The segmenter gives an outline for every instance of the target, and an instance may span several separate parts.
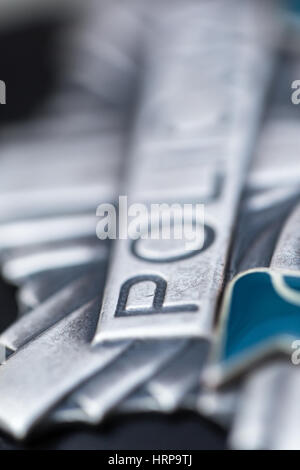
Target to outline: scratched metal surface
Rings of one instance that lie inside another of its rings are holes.
[[[103,16],[94,16],[92,24],[96,31],[116,18],[125,29],[110,37],[108,27],[103,33],[103,42],[131,52],[130,56],[114,58],[99,87],[97,66],[84,83],[80,71],[83,54],[99,54],[95,62],[102,68],[107,58],[101,49],[94,51],[85,28],[75,33],[75,44],[83,46],[81,60],[64,63],[74,72],[70,83],[68,73],[64,74],[60,91],[37,119],[28,125],[4,130],[2,141],[4,154],[0,209],[1,225],[0,243],[2,276],[18,288],[19,319],[0,335],[1,365],[0,383],[7,393],[0,407],[0,424],[4,430],[21,439],[33,430],[43,433],[60,423],[99,423],[107,414],[146,411],[171,413],[180,408],[195,408],[200,370],[206,360],[218,296],[221,289],[226,259],[252,144],[273,59],[268,43],[256,42],[255,29],[259,24],[254,13],[252,30],[251,15],[254,2],[246,2],[240,12],[248,20],[244,31],[240,22],[233,21],[237,3],[217,1],[210,6],[191,1],[183,10],[179,1],[165,23],[168,2],[156,2],[160,16],[153,10],[150,15],[144,3],[129,0],[121,8],[112,3]],[[110,202],[116,198],[120,177],[125,172],[120,188],[128,190],[130,200],[148,203],[161,200],[206,201],[209,208],[209,224],[206,231],[206,249],[186,259],[179,256],[158,261],[164,247],[157,244],[117,242],[113,250],[99,323],[98,319],[107,269],[110,247],[94,238],[95,217],[90,213],[100,201]],[[257,263],[267,265],[273,253],[275,240],[285,215],[297,198],[298,168],[295,154],[293,174],[280,168],[280,148],[296,138],[297,128],[286,124],[283,118],[265,131],[266,143],[284,127],[286,142],[274,141],[270,154],[277,157],[271,171],[267,158],[262,159],[265,170],[256,162],[248,180],[250,210],[262,209],[254,228],[264,233],[259,243],[238,235],[228,276]],[[98,443],[89,432],[60,435],[37,445],[60,448],[110,446],[112,442],[120,442],[119,448],[128,446],[142,424],[134,418],[119,418],[120,440],[110,440],[100,431]],[[127,148],[128,102],[137,69],[135,43],[146,17],[148,30],[148,64],[144,65],[147,75],[131,144]],[[272,262],[279,267],[298,268],[297,241],[291,242],[297,213],[283,232]],[[207,427],[201,419],[185,414],[178,419],[188,429],[201,429],[199,444],[181,442],[175,446],[222,447],[224,443],[221,431]],[[230,59],[240,52],[246,60],[240,69],[222,68],[209,58],[211,49]],[[151,442],[154,428],[163,429],[170,424],[176,437],[176,420],[150,415],[142,420]],[[195,38],[211,34],[206,22],[218,26],[218,36],[212,35],[210,44],[198,49],[192,45]],[[228,74],[231,80],[223,83],[221,103],[214,99],[215,80]],[[206,60],[208,66],[203,74],[185,74],[194,64]],[[279,202],[282,218],[277,221],[268,206],[270,200]],[[228,422],[228,407],[224,409],[216,421]],[[200,156],[209,150],[209,158],[200,159],[202,170],[195,179]],[[48,167],[39,161],[42,144],[44,158],[52,163]],[[238,45],[229,38],[244,34],[244,40]],[[21,154],[24,160],[15,179],[15,168]],[[155,299],[158,290],[163,291],[167,279],[165,298]],[[240,106],[230,116],[230,105],[237,100]],[[129,437],[122,442],[122,429],[130,429]],[[188,22],[191,26],[180,35],[180,25]],[[113,67],[127,77],[121,83]],[[257,79],[256,93],[246,93]],[[151,54],[155,43],[160,44],[159,54]],[[252,66],[260,70],[260,75],[251,75]],[[250,242],[250,251],[245,258],[243,252]],[[71,104],[74,96],[80,97],[75,107]],[[78,92],[78,86],[87,89],[89,94]],[[171,47],[163,40],[173,36]],[[179,164],[183,148],[185,165]],[[121,401],[139,386],[138,392]],[[155,316],[155,322],[148,316],[152,309]],[[189,171],[186,160],[190,161],[193,171]],[[188,189],[179,183],[189,181]],[[144,297],[151,299],[141,307]],[[168,86],[172,75],[174,88]],[[288,242],[289,253],[282,249]],[[267,219],[274,225],[266,228]],[[81,153],[86,157],[83,166]],[[192,116],[189,110],[197,108]]]

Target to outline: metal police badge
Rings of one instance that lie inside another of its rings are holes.
[[[18,318],[0,334],[0,429],[20,440],[33,433],[66,423],[98,424],[113,414],[141,412],[170,413],[179,409],[191,409],[229,429],[231,448],[285,448],[299,445],[295,393],[299,379],[293,362],[297,362],[300,337],[300,256],[299,245],[300,211],[299,116],[286,91],[299,72],[299,60],[291,44],[299,39],[293,13],[287,13],[275,2],[246,0],[180,1],[95,1],[88,2],[81,19],[61,36],[61,75],[56,89],[36,118],[4,129],[1,142],[0,177],[0,262],[2,278],[17,287]],[[283,402],[287,408],[286,416],[279,412]]]

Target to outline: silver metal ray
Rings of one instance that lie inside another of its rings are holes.
[[[241,387],[240,394],[233,423],[230,439],[232,447],[242,449],[270,449],[279,450],[300,449],[299,412],[297,393],[300,378],[297,366],[292,363],[291,358],[293,350],[291,345],[290,356],[268,359],[254,371],[250,371],[246,376]],[[296,208],[289,218],[278,241],[271,263],[271,268],[278,270],[286,268],[300,274],[299,249],[299,234],[298,229],[300,221],[300,204]]]
[[[153,391],[160,400],[160,409],[169,410],[175,408],[189,389],[195,385],[207,353],[207,339],[211,335],[217,296],[221,288],[224,264],[230,239],[230,234],[256,127],[271,65],[270,52],[258,47],[251,21],[241,48],[235,43],[234,34],[244,34],[235,28],[238,22],[233,21],[236,2],[215,2],[203,5],[191,2],[188,9],[178,6],[168,18],[168,24],[157,24],[156,37],[163,46],[156,57],[151,57],[151,66],[137,126],[135,144],[129,167],[129,180],[127,188],[130,202],[206,202],[207,218],[205,248],[188,254],[182,246],[159,241],[152,244],[139,240],[135,243],[120,240],[116,243],[115,252],[94,344],[105,339],[112,341],[123,338],[163,338],[166,345],[170,338],[195,336],[201,338],[191,342],[188,348],[176,351],[176,361],[158,375],[153,384]],[[102,409],[100,414],[95,413],[95,422],[103,416],[102,388],[96,385],[105,382],[105,371],[89,385],[93,393],[93,407]],[[250,88],[255,93],[249,100],[247,80],[253,75],[255,64],[265,70],[259,78],[259,86]],[[219,77],[224,77],[221,103],[213,98],[213,90]],[[229,58],[242,53],[244,60],[235,68],[232,62],[222,60],[225,53]],[[66,404],[68,420],[77,420],[82,413]],[[90,403],[83,387],[76,394],[78,404]],[[241,15],[249,20],[254,2],[244,4]],[[202,62],[206,64],[205,72],[199,75],[193,64]],[[137,376],[133,384],[129,381],[124,397],[140,383]],[[209,60],[210,49],[223,57],[215,62]],[[184,99],[200,102],[198,107],[184,105]],[[152,355],[144,355],[144,367],[151,365]],[[55,420],[64,419],[63,408],[56,411]],[[174,34],[174,39],[166,44],[161,38]],[[228,15],[225,29],[221,27],[222,15]],[[212,36],[209,44],[201,42],[206,34]],[[175,370],[187,375],[179,381]],[[235,95],[238,105],[233,109],[231,105]],[[130,374],[130,366],[126,366],[126,373]],[[189,28],[182,29],[183,24],[189,24]],[[115,387],[120,379],[116,376]],[[188,189],[185,181],[191,182]],[[248,33],[252,41],[247,42]],[[134,360],[131,368],[136,369]],[[199,39],[195,48],[195,38]]]
[[[262,29],[257,17],[261,2],[231,0],[200,3],[192,0],[187,2],[174,2],[172,11],[164,1],[154,9],[148,43],[145,89],[137,124],[129,167],[128,202],[152,202],[206,203],[205,243],[195,251],[186,252],[181,244],[147,243],[140,239],[133,243],[121,240],[116,243],[115,252],[99,322],[96,328],[100,307],[99,300],[74,312],[51,325],[46,314],[45,331],[27,343],[8,341],[17,351],[9,357],[0,369],[0,387],[3,398],[0,402],[0,426],[18,438],[23,438],[65,397],[78,386],[94,376],[95,383],[103,384],[103,396],[107,396],[107,381],[97,373],[123,353],[137,339],[164,340],[163,345],[173,350],[174,338],[197,337],[205,339],[211,337],[217,297],[221,289],[226,258],[237,207],[272,65],[272,52],[260,42]],[[143,363],[138,375],[134,376],[135,361],[125,373],[132,379],[122,385],[124,396],[134,389],[145,372]],[[92,393],[93,409],[101,418],[113,404],[107,400],[107,409],[101,404],[101,385]],[[89,403],[92,387],[76,391],[77,404]],[[149,347],[149,354],[143,353],[145,367],[154,367]],[[118,387],[118,375],[108,370]],[[163,347],[161,366],[165,363],[167,355]],[[37,216],[42,206],[33,207],[33,215]],[[54,206],[53,199],[46,212],[50,214]],[[22,210],[32,209],[27,201]],[[118,371],[118,362],[112,365]],[[87,408],[89,418],[93,412]]]
[[[142,14],[145,2],[141,0],[112,1],[108,0],[88,0],[81,5],[80,14],[70,27],[66,27],[58,40],[57,49],[58,88],[36,119],[25,124],[1,128],[0,221],[25,219],[39,216],[77,214],[88,211],[94,212],[100,202],[113,201],[115,197],[116,177],[119,173],[120,156],[124,147],[124,130],[128,128],[128,103],[136,89],[136,79],[138,74],[137,55],[140,45],[139,37],[143,25]]]
[[[1,273],[4,279],[13,284],[20,285],[34,277],[38,277],[40,273],[50,272],[79,267],[83,268],[106,260],[108,256],[108,245],[98,239],[95,235],[93,238],[78,241],[75,243],[69,240],[59,243],[50,244],[48,243],[33,249],[15,250],[11,253],[7,253],[2,258]]]
[[[0,382],[2,401],[0,422],[2,428],[17,438],[24,438],[33,425],[38,423],[44,415],[48,411],[56,405],[58,398],[62,398],[68,390],[72,389],[89,378],[98,370],[104,367],[128,347],[127,343],[103,344],[93,348],[90,347],[90,342],[94,333],[97,316],[96,312],[99,307],[99,301],[88,304],[63,319],[45,333],[23,346],[17,353],[12,355],[1,367]]]
[[[256,366],[261,371],[257,374],[256,369],[252,374],[245,364],[245,375],[250,373],[250,379],[245,379],[246,383],[241,390],[240,382],[235,382],[223,385],[218,388],[202,388],[198,402],[198,410],[207,417],[229,428],[233,422],[237,422],[236,429],[233,433],[233,446],[241,447],[244,438],[244,448],[251,446],[246,437],[249,431],[249,440],[252,432],[250,429],[256,418],[257,428],[260,427],[260,434],[267,423],[265,416],[263,403],[257,404],[260,400],[260,392],[265,398],[267,393],[265,389],[266,382],[264,378],[264,371],[269,376],[268,369],[272,370],[272,381],[275,376],[276,365],[279,361],[279,370],[283,370],[283,362],[287,363],[285,368],[290,369],[289,358],[269,361],[267,357],[264,366]],[[299,246],[297,242],[297,226],[299,219],[299,206],[297,206],[286,221],[286,215],[280,219],[280,207],[278,213],[282,226],[280,235],[272,246],[273,254],[266,265],[277,271],[291,269],[296,272],[300,270],[297,261]],[[248,247],[249,259],[247,254],[243,255],[243,267],[247,268],[248,263],[249,268],[262,267],[259,256],[263,251],[264,239],[255,226],[256,240],[252,247]],[[257,394],[250,400],[247,392],[248,382],[251,389],[252,379],[257,385]],[[246,420],[246,412],[251,414],[250,407],[259,407],[260,412],[254,419],[254,409],[251,422]],[[276,414],[275,409],[278,407],[275,396],[266,398],[273,410],[272,414]],[[261,448],[273,440],[265,427],[265,440],[261,440]],[[256,246],[257,253],[257,264],[253,266],[253,256],[251,256]],[[245,411],[240,412],[238,408],[241,395]],[[250,216],[248,220],[249,225],[244,225],[250,232],[252,228]],[[294,199],[292,197],[290,207],[285,209],[290,211],[294,204]],[[274,231],[277,226],[277,221],[270,226]],[[267,239],[268,253],[270,250],[270,239]],[[290,257],[285,258],[288,252]],[[259,381],[261,388],[259,393]],[[298,192],[298,202],[300,197]],[[234,273],[233,269],[230,274]]]
[[[281,234],[277,244],[276,249],[272,257],[271,265],[276,267],[276,269],[289,269],[293,271],[300,271],[300,205],[298,204],[295,209],[292,213],[287,222]],[[300,194],[298,197],[298,201],[300,201]],[[299,193],[300,191],[300,184],[299,186]]]
[[[0,346],[4,359],[12,353],[17,351],[21,347],[45,331],[59,321],[97,296],[100,304],[101,284],[103,287],[103,274],[99,265],[84,276],[74,281],[53,295],[35,309],[23,316],[7,329],[0,335]]]
[[[80,214],[73,216],[67,216],[43,217],[43,218],[19,220],[12,223],[5,223],[1,225],[0,246],[1,253],[0,256],[5,258],[5,256],[14,255],[14,250],[19,254],[21,250],[32,249],[38,249],[41,245],[49,243],[57,243],[67,241],[71,243],[75,241],[95,235],[97,219],[95,215],[91,213],[84,214]],[[116,187],[116,182],[111,187],[111,193]],[[104,199],[98,201],[107,201]]]
[[[150,340],[134,341],[129,348],[112,364],[111,364],[99,374],[93,377],[72,394],[68,400],[63,402],[61,406],[56,409],[50,417],[50,421],[56,423],[73,422],[81,421],[92,424],[96,424],[106,417],[109,412],[114,411],[115,407],[133,390],[141,384],[149,379],[166,363],[176,354],[183,350],[186,344],[186,340],[169,340],[165,342]]]
[[[275,360],[268,360],[253,373],[249,374],[241,390],[242,396],[238,405],[230,439],[231,446],[237,449],[291,450],[299,450],[299,420],[300,416],[298,402],[298,393],[300,381],[300,376],[296,366],[286,359],[279,359]]]
[[[32,276],[23,284],[19,287],[17,294],[17,299],[19,310],[19,314],[22,315],[37,307],[44,302],[50,297],[61,290],[75,280],[83,277],[94,270],[103,275],[103,281],[100,285],[104,284],[107,264],[107,259],[103,259],[102,261],[99,260],[95,263],[85,265],[74,266],[52,271],[44,271]]]
[[[64,71],[59,91],[36,122],[13,129],[4,129],[2,133],[1,201],[0,205],[1,235],[1,259],[6,278],[16,283],[27,282],[27,294],[30,298],[30,283],[38,278],[37,273],[42,271],[49,281],[49,268],[54,273],[60,264],[72,266],[73,262],[95,264],[95,259],[91,260],[90,246],[86,242],[84,254],[77,245],[77,253],[71,252],[72,243],[95,234],[96,220],[92,215],[100,202],[112,202],[115,198],[122,154],[124,150],[124,131],[128,124],[128,109],[121,111],[129,97],[129,87],[135,88],[136,67],[132,46],[139,44],[136,40],[141,21],[138,13],[143,2],[129,0],[125,2],[92,2],[93,6],[85,20],[71,32],[66,41],[62,41]],[[63,397],[125,350],[128,342],[90,347],[90,341],[94,333],[100,307],[100,292],[103,285],[103,269],[99,264],[99,272],[75,282],[49,298],[53,288],[34,284],[38,300],[41,292],[48,300],[22,318],[2,335],[2,352],[5,360],[0,373],[3,383],[10,382],[14,389],[7,403],[8,414],[4,411],[0,419],[1,427],[20,439]],[[59,245],[70,244],[68,248],[53,256]],[[93,69],[93,64],[107,72],[99,82],[99,69]],[[103,259],[103,250],[99,244],[98,258]],[[85,306],[81,305],[96,296],[97,300]],[[101,25],[103,38],[99,40]],[[18,374],[20,368],[24,371]]]
[[[135,340],[129,349],[111,365],[73,393],[70,398],[62,403],[49,418],[50,422],[58,423],[83,421],[92,424],[97,424],[110,413],[119,410],[123,412],[123,401],[127,407],[127,399],[132,400],[129,394],[138,389],[138,392],[133,395],[133,406],[125,412],[138,412],[157,411],[172,412],[177,409],[182,400],[198,383],[200,370],[207,357],[209,342],[205,339],[200,340],[168,339],[162,340]],[[139,388],[145,382],[150,385]],[[136,394],[139,399],[136,403]]]
[[[143,101],[140,107],[132,150],[128,163],[128,180],[124,190],[128,195],[128,203],[143,203],[149,206],[154,203],[205,203],[204,244],[191,251],[185,250],[184,241],[146,240],[118,240],[114,248],[114,258],[111,267],[94,344],[105,339],[175,337],[206,337],[211,335],[216,301],[221,288],[226,257],[237,206],[252,148],[272,63],[272,51],[263,47],[260,38],[262,30],[256,16],[261,4],[254,2],[243,2],[243,7],[237,9],[237,1],[216,1],[207,3],[189,2],[176,2],[172,11],[164,15],[160,3],[160,14],[153,27],[155,34],[149,53]],[[145,286],[150,283],[152,287],[152,298],[145,298],[150,292]]]
[[[290,247],[287,258],[284,260],[284,251],[279,251],[283,268],[288,269],[297,269],[297,263],[296,250],[292,257],[292,252],[295,248],[292,243],[297,243],[297,225],[295,220],[288,223],[284,229],[286,218],[299,199],[300,190],[299,186],[300,168],[297,156],[298,127],[293,110],[286,110],[286,104],[280,92],[276,102],[267,116],[259,141],[259,146],[247,181],[245,193],[240,212],[227,274],[228,280],[243,270],[259,267],[270,266],[271,261],[280,232],[283,228],[282,238],[289,239]],[[201,412],[222,424],[231,422],[237,394],[235,390],[226,389],[220,397],[220,392],[214,391],[202,391],[198,405]],[[164,381],[160,384],[159,373],[136,393],[136,408],[134,396],[128,399],[128,403],[120,404],[119,410],[140,411],[142,407],[152,410],[159,408],[156,397],[151,390],[165,386],[167,393],[176,395],[176,386]],[[286,158],[286,163],[283,176],[281,172],[282,164],[279,149],[283,149],[288,145],[291,149]],[[190,396],[181,394],[181,406],[189,407]],[[280,76],[286,76],[286,67],[281,71]],[[275,254],[278,253],[280,242],[278,242]],[[185,384],[177,382],[178,389]],[[281,265],[276,258],[276,268]],[[285,90],[285,82],[280,85]],[[193,381],[198,380],[199,372]],[[283,244],[285,251],[288,244]],[[289,230],[293,231],[293,238]]]

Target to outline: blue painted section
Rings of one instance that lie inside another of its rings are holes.
[[[251,272],[233,281],[234,285],[231,296],[229,310],[227,318],[227,323],[223,332],[221,360],[225,361],[238,358],[241,353],[249,352],[266,342],[284,335],[290,335],[300,340],[300,306],[290,302],[284,298],[274,289],[271,276],[269,272],[258,272]],[[300,292],[300,276],[287,275],[283,277],[286,285],[295,291]]]

